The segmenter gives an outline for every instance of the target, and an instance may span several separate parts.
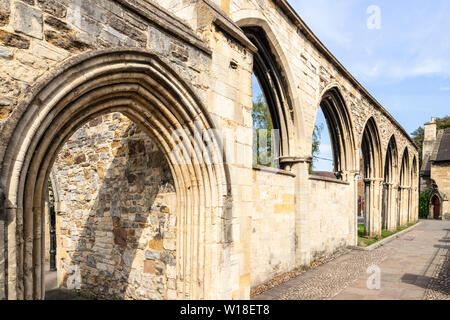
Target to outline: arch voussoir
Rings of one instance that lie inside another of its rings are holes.
[[[10,269],[15,264],[22,265],[16,277],[12,271],[8,279],[12,297],[31,299],[40,299],[44,297],[42,277],[42,244],[43,208],[45,204],[45,185],[58,152],[65,142],[78,128],[91,119],[101,114],[113,112],[121,112],[139,125],[157,144],[167,158],[175,181],[178,223],[177,240],[177,261],[178,291],[182,298],[209,298],[208,286],[213,285],[214,280],[206,278],[212,276],[205,271],[205,264],[218,269],[217,261],[205,247],[207,241],[206,236],[212,224],[220,223],[224,202],[228,198],[227,176],[216,135],[208,135],[209,143],[205,142],[202,135],[206,131],[214,128],[192,90],[160,60],[150,53],[143,52],[117,51],[92,55],[67,69],[40,90],[16,127],[16,133],[8,148],[5,168],[2,172],[2,181],[6,181],[6,195],[17,212],[11,218],[16,222],[15,227],[20,239],[8,241],[8,250],[11,254]],[[179,147],[179,154],[173,151]],[[23,209],[23,216],[17,213]],[[215,239],[224,238],[218,234]]]

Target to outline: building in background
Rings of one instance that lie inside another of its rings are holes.
[[[450,194],[450,128],[437,130],[437,125],[434,116],[429,123],[425,123],[425,129],[423,149],[423,160],[420,175],[420,186],[421,192],[427,191],[431,191],[430,198],[430,211],[429,218],[450,220],[450,205],[448,197]]]

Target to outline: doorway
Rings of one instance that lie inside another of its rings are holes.
[[[432,201],[433,211],[433,218],[436,219],[440,219],[440,214],[441,210],[440,199],[436,196],[435,196]]]

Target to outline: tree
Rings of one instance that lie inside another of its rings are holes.
[[[419,148],[419,165],[421,168],[422,164],[422,153],[424,138],[424,128],[422,127],[420,127],[412,133],[411,134],[412,138],[414,142]]]
[[[426,191],[421,193],[420,192],[419,201],[419,217],[422,219],[427,219],[429,214],[429,210],[430,194],[431,193],[430,191]]]
[[[437,118],[436,121],[438,131],[439,129],[443,129],[450,128],[450,116],[448,116],[441,118]]]
[[[262,95],[259,95],[253,103],[252,117],[254,134],[253,139],[253,163],[265,166],[274,166],[272,131],[273,127],[269,109]]]
[[[323,123],[319,125],[315,125],[314,128],[312,140],[312,163],[311,163],[309,168],[309,172],[312,173],[315,163],[318,159],[317,158],[320,153],[320,149],[321,135],[324,127]]]

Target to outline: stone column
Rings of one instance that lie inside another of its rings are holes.
[[[399,201],[398,203],[399,196],[398,192],[399,188],[398,184],[394,184],[392,188],[392,197],[391,201],[392,217],[392,231],[396,230],[398,226],[398,217]]]
[[[409,222],[417,222],[419,217],[418,214],[418,188],[416,187],[412,187],[410,191],[411,193],[411,206]]]
[[[5,275],[6,277],[5,270],[5,254],[6,250],[5,245],[5,236],[4,238],[5,233],[4,214],[3,207],[3,203],[0,203],[0,300],[2,300],[6,298],[6,292],[5,288],[6,282]]]
[[[359,171],[350,171],[346,172],[343,172],[343,180],[353,183],[353,187],[352,212],[350,213],[349,224],[349,234],[350,232],[349,243],[350,245],[357,246],[358,242],[358,187],[358,183]]]
[[[409,186],[405,186],[404,189],[403,196],[404,194],[404,202],[402,218],[402,223],[401,225],[405,226],[408,224],[411,207],[410,209],[410,201],[411,189]]]
[[[407,202],[408,206],[407,215],[407,221],[405,222],[409,223],[412,221],[413,209],[413,198],[412,189],[411,186],[408,190],[407,195]]]
[[[308,224],[309,220],[309,166],[312,160],[311,158],[300,159],[299,157],[294,160],[290,161],[289,168],[290,166],[292,172],[296,174],[295,183],[295,231],[296,237],[295,241],[296,245],[296,265],[298,266],[309,265],[311,260],[310,247],[309,228]]]
[[[409,191],[410,187],[408,186],[399,186],[399,220],[398,222],[399,226],[403,226],[407,225],[408,221],[409,211]]]
[[[433,217],[434,209],[434,205],[431,203],[429,203],[429,212],[428,219],[431,220],[435,217]]]
[[[401,186],[399,184],[397,194],[397,201],[398,205],[397,212],[397,226],[400,226],[401,224],[401,217],[403,201],[402,200],[402,194],[403,194]]]
[[[372,237],[381,236],[381,204],[382,202],[381,195],[383,179],[364,179],[366,190],[365,195],[365,236]]]
[[[386,192],[387,201],[386,212],[386,226],[385,224],[386,229],[390,231],[394,231],[397,227],[397,209],[396,211],[397,205],[396,207],[395,187],[393,183],[385,183],[387,189]]]
[[[420,188],[416,187],[414,189],[414,221],[419,221],[419,189]]]
[[[387,183],[383,182],[382,185],[381,196],[382,200],[381,207],[382,226],[382,230],[387,229],[387,224],[388,208],[388,196],[389,198],[388,191],[388,187]]]
[[[6,208],[6,219],[5,223],[6,227],[5,230],[8,249],[7,257],[8,261],[7,273],[8,271],[7,282],[7,300],[24,300],[23,291],[23,233],[21,228],[18,228],[18,224],[22,228],[22,219],[18,222],[16,218],[20,215],[22,217],[23,215],[23,208]]]

